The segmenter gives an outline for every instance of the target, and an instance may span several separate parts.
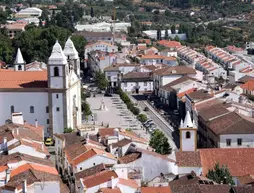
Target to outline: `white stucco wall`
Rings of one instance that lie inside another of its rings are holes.
[[[139,167],[143,168],[143,180],[148,181],[149,181],[158,176],[162,173],[167,174],[173,172],[171,173],[177,174],[178,171],[176,166],[175,163],[171,162],[170,162],[167,160],[156,157],[152,155],[146,154],[143,153],[141,158],[138,159],[133,162],[126,164],[127,165],[130,167],[135,167],[133,168]]]
[[[183,133],[181,133],[182,141],[181,139],[182,145],[182,151],[195,151],[196,140],[197,140],[195,136],[196,135],[196,131],[192,130],[183,130],[179,131]],[[186,133],[189,132],[190,132],[190,138],[186,138]]]
[[[254,134],[233,134],[229,135],[220,135],[220,139],[219,146],[221,148],[239,148],[254,147]],[[226,141],[226,139],[231,139],[231,146],[227,146]],[[242,139],[242,145],[240,146],[238,146],[237,141],[237,139]]]
[[[60,187],[60,183],[57,181],[53,181],[49,182],[38,182],[34,183],[33,189],[34,191],[34,193],[61,193]],[[30,193],[30,192],[31,191],[27,192]]]
[[[64,128],[64,118],[63,114],[64,110],[63,105],[64,101],[63,100],[63,94],[61,93],[53,93],[52,96],[52,115],[53,127],[54,133],[62,133]],[[57,108],[59,108],[59,111],[57,111]],[[58,99],[57,97],[58,94]]]
[[[102,163],[107,164],[116,164],[117,162],[117,160],[115,159],[111,159],[100,155],[96,155],[76,165],[75,172],[79,172],[86,169]]]
[[[26,154],[32,156],[40,158],[46,158],[46,154],[36,151],[35,149],[29,146],[21,145],[20,145],[15,148],[8,151],[10,155],[11,154],[18,152],[22,154]]]
[[[0,125],[1,125],[5,124],[5,120],[10,119],[11,119],[11,111],[10,107],[14,105],[14,111],[17,112],[22,112],[24,120],[25,120],[30,124],[35,124],[35,119],[39,120],[38,121],[38,124],[44,126],[44,128],[45,132],[48,126],[47,121],[48,118],[49,120],[49,115],[46,111],[46,107],[48,106],[48,93],[44,92],[0,92]],[[30,106],[34,106],[34,113],[30,113]]]
[[[134,70],[136,66],[120,66],[119,69],[120,71],[123,75]]]

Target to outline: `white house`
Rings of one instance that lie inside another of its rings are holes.
[[[35,17],[37,18],[41,16],[42,12],[42,10],[38,8],[34,7],[28,7],[30,8],[22,9],[17,13],[15,15],[16,18],[30,18]]]
[[[24,61],[19,51],[16,59],[14,71],[10,70],[0,70],[0,102],[2,100],[0,112],[0,124],[4,124],[7,119],[10,119],[12,113],[17,112],[22,112],[25,120],[28,122],[32,123],[36,120],[45,128],[44,132],[46,136],[53,136],[53,133],[63,133],[63,129],[67,127],[76,128],[81,127],[81,99],[80,64],[78,54],[71,39],[68,39],[63,50],[58,42],[56,42],[48,61],[47,70],[41,71],[24,71]]]
[[[174,160],[169,159],[166,155],[162,155],[151,151],[138,148],[137,147],[137,151],[131,152],[120,158],[119,159],[119,163],[118,167],[126,168],[130,169],[141,168],[142,174],[142,179],[145,181],[149,181],[158,176],[162,173],[166,174],[170,173],[177,174],[177,167]]]
[[[153,83],[152,74],[148,72],[138,72],[132,71],[122,76],[121,81],[121,89],[126,92],[138,93],[143,92],[141,93],[148,92],[152,92],[153,90]]]

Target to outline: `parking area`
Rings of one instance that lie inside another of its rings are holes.
[[[150,136],[143,127],[141,123],[137,120],[136,116],[131,113],[127,108],[126,104],[120,99],[119,95],[114,95],[111,97],[106,97],[105,98],[103,94],[98,94],[94,97],[90,97],[86,99],[90,106],[90,108],[93,114],[90,116],[88,121],[83,123],[99,125],[101,125],[112,128],[119,128],[130,129],[137,134],[142,137],[149,140]],[[104,104],[105,104],[104,108],[102,108],[103,103]]]

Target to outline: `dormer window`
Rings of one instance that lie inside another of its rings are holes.
[[[19,71],[23,69],[22,68],[21,65],[18,65],[18,69]]]
[[[58,67],[54,67],[54,76],[57,76],[55,77],[59,76],[59,68]]]

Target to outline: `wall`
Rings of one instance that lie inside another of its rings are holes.
[[[220,135],[220,139],[219,146],[221,148],[237,148],[250,147],[254,147],[254,134],[233,134],[229,135],[229,134],[227,135]],[[226,143],[226,139],[231,139],[231,146],[227,146]],[[238,146],[237,141],[238,138],[242,139],[242,145],[240,146]]]
[[[10,155],[11,154],[18,152],[22,154],[26,154],[32,156],[40,158],[46,158],[46,154],[36,151],[34,148],[28,146],[22,145],[20,145],[15,148],[8,151]]]
[[[131,187],[120,184],[117,185],[118,187],[121,191],[121,193],[135,193],[137,189],[131,188]]]
[[[181,75],[171,75],[169,76],[164,76],[160,79],[162,80],[160,86],[163,86],[183,76]]]
[[[94,166],[97,165],[102,164],[100,163],[109,164],[116,164],[117,160],[112,159],[99,155],[95,155],[97,156],[94,156],[76,165],[75,171],[78,172]],[[82,170],[81,168],[82,166]]]
[[[124,75],[128,73],[129,72],[130,72],[134,70],[136,66],[120,66],[119,68],[120,72]]]
[[[64,97],[63,93],[52,93],[52,109],[53,133],[63,133],[64,125],[64,119],[63,121],[64,115]],[[56,110],[59,109],[59,111]]]
[[[172,172],[172,173],[176,174],[177,172],[177,168],[173,162],[172,163],[166,160],[150,155],[142,153],[142,157],[138,159],[133,162],[126,164],[127,165],[131,167],[142,167],[143,169],[143,180],[145,181],[149,181],[158,176],[162,173],[167,174]]]
[[[161,51],[163,52],[160,52],[161,55],[169,57],[177,57],[177,51],[165,52]]]
[[[48,182],[35,182],[33,187],[34,191],[34,193],[61,193],[60,184],[58,181],[52,181]]]
[[[153,82],[151,81],[148,82],[121,82],[121,89],[126,92],[133,92],[137,91],[135,89],[137,88],[135,88],[137,85],[138,83],[139,88],[139,92],[152,91],[153,91]],[[146,83],[146,85],[144,84]]]
[[[182,132],[181,137],[182,135],[182,147],[181,145],[182,151],[195,151],[196,145],[195,147],[197,138],[195,137],[196,133],[196,131],[194,130],[181,130]],[[186,136],[187,131],[188,133],[189,131],[191,135],[190,138],[187,139]]]
[[[48,93],[44,92],[0,92],[0,125],[1,125],[5,124],[5,120],[10,119],[11,119],[11,113],[10,108],[13,104],[15,112],[22,112],[23,114],[24,120],[25,120],[30,124],[35,124],[35,119],[39,120],[38,121],[38,124],[44,126],[44,127],[45,134],[48,126],[47,121],[48,118],[49,120],[49,115],[46,111],[46,106],[48,106]],[[30,113],[30,106],[34,106],[34,113]]]

